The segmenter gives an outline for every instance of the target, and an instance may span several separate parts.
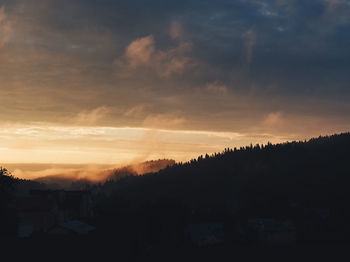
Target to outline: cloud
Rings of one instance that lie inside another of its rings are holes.
[[[61,187],[65,187],[69,188],[72,186],[72,182],[82,180],[93,182],[100,182],[110,178],[118,172],[120,178],[125,175],[126,170],[129,174],[141,175],[152,172],[156,172],[164,168],[168,165],[173,164],[174,160],[163,160],[146,162],[131,162],[127,164],[113,165],[104,165],[82,164],[78,165],[56,164],[12,164],[9,168],[14,176],[23,179],[38,179],[39,182],[56,184]]]
[[[155,43],[153,35],[150,35],[145,37],[134,40],[126,49],[125,57],[130,67],[135,68],[139,66],[145,65],[149,65],[151,61],[152,56],[154,55],[155,49]]]
[[[209,83],[207,86],[207,90],[211,93],[222,95],[227,95],[228,93],[228,89],[225,85],[220,83],[221,82],[215,81],[217,82]]]
[[[135,76],[134,74],[143,69],[154,73],[160,77],[165,78],[176,74],[180,74],[190,67],[193,63],[192,59],[188,55],[192,48],[192,44],[188,42],[179,42],[176,47],[164,50],[160,49],[156,49],[155,40],[153,35],[149,35],[132,41],[126,48],[125,55],[121,58],[117,59],[113,62],[117,67],[118,74],[121,75]]]
[[[159,51],[155,59],[155,69],[158,75],[162,77],[166,77],[170,76],[174,74],[180,74],[185,71],[186,68],[193,65],[191,60],[186,54],[192,49],[192,45],[189,43],[181,43],[176,47],[166,51]]]
[[[5,10],[5,6],[1,6],[3,7],[0,7],[0,22],[3,22],[6,18]]]
[[[261,4],[259,1],[260,8],[259,10],[262,15],[269,17],[276,17],[280,15],[272,9],[271,6],[266,3],[261,2]],[[278,2],[277,0],[277,4],[281,4]]]
[[[328,5],[326,6],[325,15],[324,13],[325,18],[325,22],[324,23],[329,27],[328,31],[331,32],[340,24],[345,25],[350,23],[350,1],[346,0],[328,0]],[[335,28],[333,27],[331,26],[335,26]]]
[[[172,39],[177,39],[181,38],[183,34],[183,30],[181,25],[178,21],[174,21],[174,23],[173,21],[170,27],[169,34],[170,35]]]
[[[327,10],[330,11],[332,11],[341,5],[349,3],[347,0],[329,0],[328,6]]]
[[[187,122],[185,118],[179,113],[175,112],[173,113],[161,113],[151,114],[146,117],[143,122],[144,127],[150,128],[179,129]]]
[[[303,137],[308,138],[315,136],[322,135],[327,135],[335,133],[346,132],[349,130],[349,124],[339,122],[336,118],[328,117],[317,115],[309,114],[304,111],[304,114],[288,112],[278,111],[272,111],[264,116],[261,122],[257,125],[256,132],[259,133],[268,133],[274,136],[279,135],[283,135],[287,137],[293,137],[294,139],[298,139]]]
[[[13,173],[16,177],[24,179],[29,179],[46,178],[48,182],[57,178],[67,179],[72,180],[78,180],[82,179],[96,182],[104,180],[112,174],[113,170],[112,168],[108,169],[97,165],[87,165],[82,168],[63,168],[65,167],[57,168],[52,168],[41,170],[35,171],[31,171],[19,169],[14,169]],[[73,181],[67,181],[68,185]]]
[[[8,19],[7,15],[5,12],[5,7],[4,4],[1,8],[0,6],[0,48],[6,45],[10,39],[11,38],[12,30],[12,24]]]
[[[129,117],[138,117],[144,114],[146,109],[150,107],[151,106],[144,104],[140,104],[142,105],[137,105],[125,111],[124,116]]]
[[[265,117],[263,121],[263,125],[268,128],[279,128],[284,126],[285,124],[285,120],[283,115],[282,112],[271,112]]]
[[[95,124],[100,120],[106,117],[110,111],[107,107],[103,106],[102,106],[89,111],[85,110],[81,112],[77,115],[75,120],[76,122],[77,123],[81,125],[91,125]]]
[[[243,33],[242,38],[243,39],[246,51],[246,61],[249,65],[251,63],[253,56],[254,47],[257,38],[255,30],[251,28],[247,31]]]

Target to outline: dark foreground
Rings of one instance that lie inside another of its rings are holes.
[[[22,258],[31,259],[47,259],[51,258],[68,260],[69,261],[74,258],[78,258],[82,260],[93,259],[99,261],[207,261],[250,260],[254,261],[261,260],[297,261],[301,259],[303,261],[308,260],[313,261],[321,259],[325,259],[329,261],[338,261],[342,258],[348,258],[350,245],[341,243],[335,244],[308,244],[285,246],[234,245],[226,245],[200,248],[188,247],[177,248],[161,247],[155,248],[151,250],[141,250],[136,247],[123,245],[118,243],[99,241],[80,241],[74,243],[70,241],[51,240],[44,243],[40,242],[22,240],[18,242],[9,241],[4,247],[8,245],[11,249],[14,248],[19,251],[11,254],[14,259]],[[9,249],[2,249],[6,253]]]

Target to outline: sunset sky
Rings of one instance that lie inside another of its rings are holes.
[[[350,0],[178,0],[174,1],[154,0],[0,0],[0,166],[9,163],[79,163],[116,164],[162,158],[172,158],[181,162],[201,154],[217,152],[225,148],[260,143],[305,139],[315,136],[350,131]]]

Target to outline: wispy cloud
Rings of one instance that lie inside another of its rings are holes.
[[[89,111],[87,111],[85,110],[79,113],[78,114],[74,120],[74,122],[75,122],[80,125],[93,125],[98,123],[98,121],[106,117],[110,111],[107,107],[103,106],[102,106]]]
[[[169,31],[169,35],[170,35],[172,39],[181,39],[183,35],[183,28],[180,22],[176,21],[173,21],[171,25]]]
[[[135,68],[139,66],[150,65],[151,62],[155,52],[155,41],[153,35],[150,35],[145,37],[141,38],[135,40],[127,46],[125,54],[125,57],[127,62],[130,67]]]
[[[143,122],[144,126],[150,128],[159,128],[178,129],[183,128],[184,124],[187,122],[185,117],[184,117],[182,113],[172,112],[174,113],[161,113],[151,114],[146,117]]]
[[[124,116],[129,117],[138,117],[143,115],[147,109],[151,107],[150,105],[144,104],[139,104],[141,105],[137,105],[129,109],[128,109],[124,112]]]
[[[217,94],[220,95],[227,95],[228,93],[228,88],[223,84],[217,81],[212,83],[207,84],[207,90],[211,93]]]
[[[242,35],[242,38],[244,42],[246,54],[246,61],[249,65],[251,63],[253,56],[254,46],[257,40],[257,36],[255,30],[252,28],[248,30]]]
[[[20,162],[25,163],[71,163],[122,164],[162,158],[169,158],[181,161],[188,160],[201,154],[217,152],[228,146],[241,146],[253,143],[265,143],[269,141],[283,141],[277,136],[257,136],[257,132],[254,136],[248,136],[242,133],[192,130],[171,130],[155,128],[136,128],[88,127],[46,126],[26,126],[16,125],[0,129],[0,151],[2,163]],[[147,121],[149,125],[153,124],[157,125],[158,121],[170,121],[169,126],[182,124],[183,119],[170,120],[164,116],[152,116]]]
[[[7,44],[11,37],[12,31],[12,24],[8,19],[7,15],[5,11],[5,6],[4,4],[1,8],[0,6],[0,48]]]
[[[115,64],[117,67],[117,74],[123,76],[128,75],[133,77],[139,73],[137,70],[144,70],[145,72],[154,73],[160,77],[168,77],[177,74],[181,74],[187,68],[194,64],[190,57],[188,55],[192,48],[192,44],[188,42],[179,42],[177,46],[166,50],[156,49],[155,39],[153,35],[149,35],[132,41],[126,48],[124,56],[115,60]]]

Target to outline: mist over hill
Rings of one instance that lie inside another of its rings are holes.
[[[115,181],[126,176],[135,176],[142,175],[146,173],[157,172],[167,167],[175,164],[175,160],[162,159],[154,160],[131,164],[116,168],[101,168],[98,166],[91,166],[74,169],[75,168],[65,169],[50,169],[42,171],[40,177],[33,179],[35,181],[44,184],[51,189],[75,189],[75,190],[84,188],[95,183],[102,183],[107,180],[111,180]]]

